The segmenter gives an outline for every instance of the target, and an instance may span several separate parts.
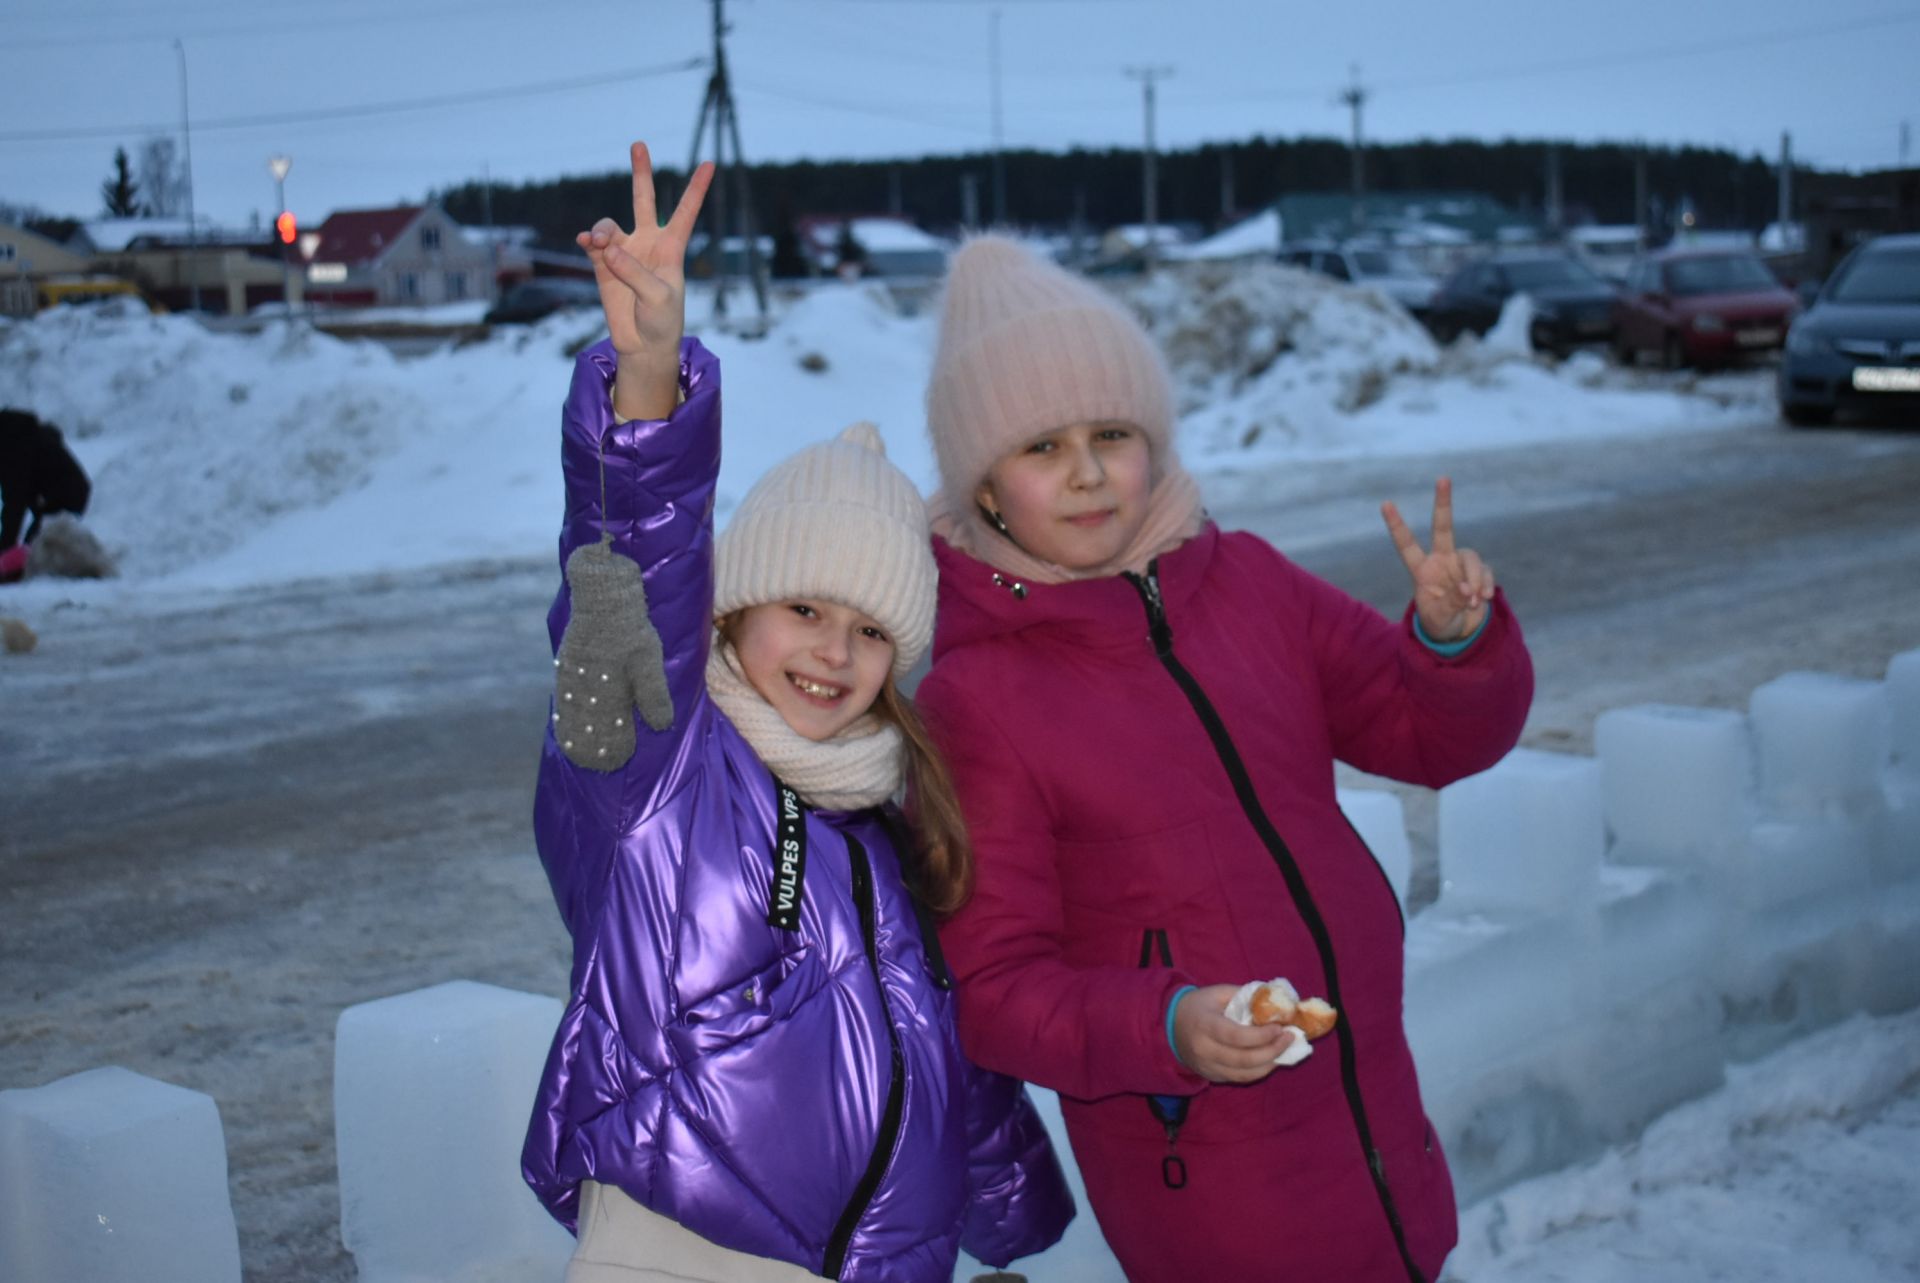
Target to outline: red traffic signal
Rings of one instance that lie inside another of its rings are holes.
[[[290,245],[294,243],[297,233],[297,226],[295,216],[289,211],[282,211],[277,217],[274,224],[281,242]]]

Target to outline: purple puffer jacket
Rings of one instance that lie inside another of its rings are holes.
[[[623,769],[604,774],[574,766],[546,736],[535,803],[537,846],[574,946],[570,999],[550,1050],[523,1153],[524,1176],[555,1217],[574,1227],[581,1180],[616,1184],[637,1201],[727,1248],[777,1258],[839,1280],[951,1280],[959,1247],[996,1266],[1053,1244],[1074,1212],[1042,1123],[1017,1081],[973,1068],[960,1053],[943,963],[929,954],[888,833],[877,812],[808,812],[800,928],[791,932],[767,924],[777,794],[771,774],[706,693],[704,674],[711,635],[713,500],[721,447],[719,362],[690,338],[682,347],[683,403],[668,420],[616,424],[609,405],[615,355],[604,341],[579,356],[562,420],[567,501],[560,560],[602,532],[600,464],[604,444],[606,521],[617,550],[642,566],[651,619],[663,639],[675,724],[657,735],[640,726],[635,755]],[[548,618],[556,649],[570,614],[564,584]]]

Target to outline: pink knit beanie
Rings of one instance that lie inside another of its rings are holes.
[[[1044,432],[1076,423],[1120,420],[1145,432],[1157,467],[1168,457],[1173,417],[1171,381],[1158,348],[1123,306],[1093,285],[1006,238],[988,235],[969,239],[950,259],[935,360],[927,395],[928,426],[940,470],[945,508],[956,513],[972,510],[975,490],[998,459]]]

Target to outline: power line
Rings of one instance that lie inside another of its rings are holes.
[[[895,122],[906,120],[922,125],[955,131],[991,140],[991,130],[974,120],[972,109],[954,108],[956,119],[944,119],[864,101],[858,102],[828,98],[779,87],[763,78],[741,83],[738,90],[743,96],[764,95],[819,108],[875,117]]]
[[[364,26],[415,23],[451,18],[470,18],[477,12],[525,11],[523,0],[503,0],[493,5],[466,4],[429,10],[401,10],[342,18],[338,15],[313,17],[302,20],[231,27],[181,28],[165,31],[122,32],[94,29],[83,35],[9,39],[5,51],[85,45],[89,48],[115,44],[162,43],[178,38],[201,40],[279,34],[315,30],[338,31],[346,21],[356,30]]]
[[[694,57],[665,64],[591,76],[417,98],[289,112],[256,114],[196,121],[196,130],[230,130],[365,117],[441,107],[540,96],[699,70],[708,65],[704,57]],[[63,141],[133,136],[169,131],[171,125],[147,124],[89,127],[80,129],[0,132],[0,143]]]

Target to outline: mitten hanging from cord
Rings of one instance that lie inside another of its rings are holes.
[[[673,725],[673,709],[666,678],[662,640],[650,621],[640,568],[633,560],[612,550],[610,534],[597,543],[579,547],[568,558],[565,572],[571,595],[571,614],[556,657],[554,736],[565,755],[577,765],[603,771],[617,770],[631,758],[636,742],[632,718],[636,707],[652,731],[664,731]]]

